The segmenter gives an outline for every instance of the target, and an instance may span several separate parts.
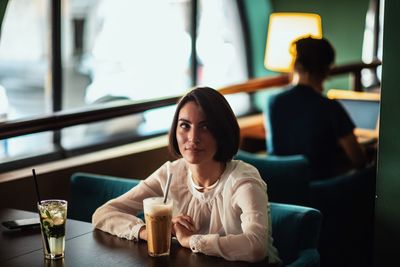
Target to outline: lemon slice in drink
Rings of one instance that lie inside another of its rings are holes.
[[[63,218],[59,217],[54,217],[53,220],[53,224],[56,225],[62,225],[64,222]]]

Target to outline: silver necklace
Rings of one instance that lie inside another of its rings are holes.
[[[193,179],[193,177],[191,173],[190,172],[190,177],[191,185],[197,190],[203,190],[208,189],[206,190],[214,189],[218,184],[220,180],[220,178],[217,179],[212,185],[206,186],[200,186],[196,184],[195,183]]]

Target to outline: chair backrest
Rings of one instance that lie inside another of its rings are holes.
[[[310,206],[314,207],[322,212],[324,216],[324,222],[321,231],[319,250],[321,257],[321,265],[325,266],[369,266],[373,259],[373,242],[375,195],[376,181],[376,166],[372,165],[359,170],[353,170],[338,176],[329,179],[319,180],[315,180],[310,183]],[[344,258],[347,264],[342,263]],[[336,256],[341,254],[341,258]]]
[[[270,202],[270,206],[272,225],[272,234],[274,241],[274,246],[278,249],[279,255],[285,266],[295,261],[298,262],[309,263],[305,266],[319,266],[319,254],[317,249],[319,238],[319,234],[322,220],[322,216],[321,212],[313,208],[302,206]],[[303,257],[303,259],[298,258]]]
[[[235,159],[241,160],[250,164],[257,168],[262,178],[266,181],[268,188],[268,196],[270,201],[284,203],[302,205],[306,205],[308,202],[309,180],[309,167],[307,159],[303,155],[283,156],[257,155],[240,150],[235,157]]]
[[[71,176],[71,192],[68,210],[68,218],[74,219],[82,221],[91,222],[92,215],[97,208],[109,200],[119,196],[128,191],[133,187],[137,185],[140,181],[135,179],[127,179],[88,173],[76,173]]]

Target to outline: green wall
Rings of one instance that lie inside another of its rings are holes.
[[[323,35],[332,43],[336,50],[336,63],[339,64],[361,61],[362,45],[366,14],[369,4],[369,0],[334,0],[272,0],[273,5],[275,12],[297,12],[316,13],[320,15],[322,19]],[[329,80],[325,85],[325,89],[333,88],[348,89],[350,82],[348,75]]]
[[[354,0],[350,1],[346,0],[337,0],[333,1],[323,0],[272,0],[273,5],[275,12],[305,12],[316,13],[320,15],[322,19],[323,34],[333,45],[336,49],[337,56],[336,61],[338,64],[352,62],[361,60],[362,43],[364,26],[365,24],[365,17],[369,4],[369,0]]]
[[[268,19],[271,12],[299,12],[316,13],[322,16],[323,32],[324,36],[331,41],[336,49],[337,56],[336,63],[339,64],[357,62],[361,61],[361,57],[363,34],[365,22],[365,17],[369,4],[369,0],[354,0],[350,1],[346,0],[272,0],[252,0],[245,1],[246,13],[249,21],[251,37],[251,46],[253,50],[253,58],[254,77],[260,77],[268,75],[274,75],[275,73],[265,70],[263,63],[266,38],[266,32],[268,23]],[[349,88],[349,80],[347,76],[333,79],[326,84],[326,88],[341,88],[345,89]]]
[[[378,158],[377,195],[375,211],[375,266],[397,266],[399,261],[400,243],[400,140],[399,136],[400,130],[400,122],[399,118],[400,110],[400,90],[399,67],[398,69],[400,54],[399,50],[400,44],[400,37],[398,29],[398,23],[400,11],[400,1],[396,0],[386,0],[385,5],[383,53],[382,80],[381,103],[381,114]]]

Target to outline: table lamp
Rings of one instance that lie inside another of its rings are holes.
[[[272,13],[270,16],[268,30],[264,64],[267,69],[274,71],[287,73],[291,71],[293,61],[292,56],[290,53],[290,46],[293,41],[302,37],[309,36],[316,38],[322,38],[322,31],[321,18],[318,14],[306,13]]]

